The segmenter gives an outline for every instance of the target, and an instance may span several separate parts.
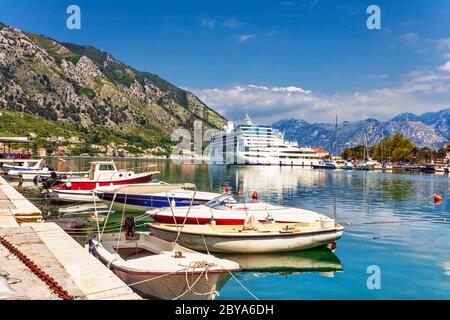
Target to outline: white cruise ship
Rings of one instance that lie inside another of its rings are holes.
[[[209,155],[212,164],[247,165],[276,165],[299,166],[310,167],[314,165],[318,165],[320,161],[328,153],[322,152],[318,152],[314,149],[309,147],[299,147],[297,143],[284,140],[284,135],[277,130],[269,126],[260,125],[254,124],[247,114],[244,124],[235,126],[233,122],[228,122],[223,131],[212,136]]]

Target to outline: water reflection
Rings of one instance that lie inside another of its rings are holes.
[[[239,263],[243,271],[250,272],[265,272],[278,273],[282,275],[307,272],[317,272],[332,276],[336,272],[340,272],[344,270],[340,260],[330,249],[323,247],[297,252],[274,254],[221,254],[221,258],[229,259]]]
[[[127,168],[151,166],[151,170],[160,170],[160,180],[171,182],[194,182],[199,190],[223,192],[227,184],[235,192],[239,187],[249,197],[253,191],[258,191],[261,199],[288,206],[305,208],[333,216],[346,227],[345,235],[338,243],[337,256],[325,254],[323,258],[300,252],[292,255],[246,256],[237,257],[250,271],[237,275],[259,298],[289,298],[294,299],[317,298],[358,298],[376,299],[427,298],[434,299],[447,298],[450,290],[450,178],[446,175],[405,174],[357,171],[333,171],[271,166],[249,167],[238,167],[195,165],[176,165],[169,161],[157,161],[119,160],[118,168]],[[30,184],[13,184],[43,211],[47,218],[64,223],[71,229],[73,221],[64,219],[74,218],[79,223],[87,223],[85,227],[68,231],[82,244],[96,229],[95,224],[88,220],[88,215],[65,216],[58,211],[59,207],[42,199],[38,190]],[[367,278],[366,267],[373,264],[380,265],[383,276],[383,290],[368,291],[365,285]],[[221,297],[227,299],[250,298],[235,281],[229,280],[222,289]],[[66,167],[76,172],[87,166],[89,160],[81,159],[66,160]],[[332,272],[341,271],[340,260],[345,262],[345,271],[336,273],[333,279],[317,277],[319,270]],[[304,272],[303,277],[290,277],[288,281],[277,275],[284,272]],[[112,228],[120,222],[121,214],[114,214],[108,227]],[[439,194],[443,199],[442,203],[436,205],[430,195]],[[285,286],[296,288],[286,293]],[[267,290],[274,287],[279,290]]]

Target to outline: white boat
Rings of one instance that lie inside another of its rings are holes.
[[[381,167],[381,163],[380,165],[378,162],[370,160],[369,160],[367,161],[366,161],[357,165],[356,166],[355,168],[359,170],[373,170],[377,167]]]
[[[172,242],[168,242],[143,232],[135,232],[132,237],[127,237],[125,233],[103,234],[100,241],[98,235],[90,240],[87,246],[92,254],[106,265],[120,278],[136,292],[145,298],[168,299],[187,299],[191,300],[204,299],[213,299],[219,290],[223,280],[228,278],[231,272],[235,272],[240,270],[238,263],[229,260],[217,258],[213,256],[196,252]]]
[[[345,165],[341,168],[344,170],[352,170],[354,169],[354,165],[353,165],[352,161],[346,161]]]
[[[37,177],[47,178],[51,176],[52,172],[55,172],[56,175],[65,177],[64,179],[76,178],[80,178],[84,177],[86,178],[89,173],[88,171],[74,172],[68,172],[54,171],[47,167],[43,167],[33,170],[12,170],[8,172],[8,176],[15,178],[19,178],[24,181],[33,181],[39,178]]]
[[[48,167],[42,165],[44,159],[17,159],[13,161],[15,162],[7,163],[3,164],[2,168],[8,175],[12,179],[21,179],[29,181],[32,181],[36,175],[36,173],[41,171],[48,172]]]
[[[316,169],[328,169],[332,170],[336,169],[336,167],[333,161],[321,161],[317,164],[313,165],[313,168]]]
[[[310,167],[319,164],[320,159],[328,154],[324,151],[318,151],[309,147],[299,147],[297,143],[285,140],[283,134],[269,126],[260,125],[254,124],[247,114],[244,124],[235,127],[234,122],[228,122],[223,131],[212,136],[209,157],[213,164],[242,165],[270,165]]]
[[[87,177],[70,177],[60,180],[60,184],[49,189],[50,198],[55,201],[60,202],[89,202],[100,201],[93,192],[93,190],[101,186],[124,185],[140,183],[149,183],[153,181],[152,176],[160,172],[156,171],[140,173],[136,173],[132,171],[122,170],[118,170],[114,162],[112,161],[95,161],[97,162],[90,162],[91,168]]]
[[[1,160],[2,168],[3,170],[8,172],[11,171],[19,170],[23,171],[30,170],[36,170],[44,167],[40,166],[42,165],[43,159],[3,159]]]
[[[140,211],[144,212],[152,208],[171,207],[183,207],[191,205],[197,205],[205,203],[220,196],[221,194],[209,192],[204,192],[195,190],[195,185],[191,184],[170,184],[162,182],[157,184],[153,183],[126,185],[105,186],[94,189],[94,194],[109,206],[113,206],[116,210],[121,210],[125,207],[129,211]]]
[[[378,163],[374,165],[374,170],[389,171],[393,170],[393,166],[392,163],[388,162],[381,162],[383,163]]]
[[[267,223],[263,224],[257,223],[255,218],[250,217],[245,225],[216,225],[212,224],[198,225],[187,225],[151,223],[146,224],[152,234],[157,237],[169,241],[177,239],[178,243],[195,250],[202,251],[225,253],[274,253],[296,251],[319,247],[327,245],[343,237],[344,227],[336,223],[324,225],[319,221],[304,223],[294,223],[290,224],[282,223]]]
[[[242,225],[248,217],[252,215],[260,222],[284,222],[291,223],[314,222],[319,222],[326,226],[334,225],[334,220],[322,214],[312,211],[304,209],[286,207],[263,202],[250,202],[246,203],[242,202],[238,203],[233,197],[227,194],[223,194],[215,199],[203,205],[188,207],[165,208],[161,209],[154,209],[147,211],[151,218],[160,223],[197,224],[207,224],[212,222],[218,225]]]
[[[339,160],[331,160],[323,162],[323,161],[321,162],[317,165],[313,165],[313,168],[318,169],[344,169],[342,168],[346,165],[346,161],[338,159]]]

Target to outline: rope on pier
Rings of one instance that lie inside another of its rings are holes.
[[[74,297],[72,296],[65,290],[51,277],[24,254],[7,240],[4,237],[0,236],[0,243],[14,255],[23,263],[40,279],[59,297],[64,300],[74,300]]]

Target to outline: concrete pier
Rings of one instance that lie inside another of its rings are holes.
[[[34,205],[30,202],[21,194],[16,190],[4,179],[0,176],[0,227],[3,226],[2,222],[10,224],[14,224],[13,220],[18,223],[25,222],[41,222],[43,219],[41,211]]]
[[[31,203],[0,177],[0,236],[5,239],[58,283],[68,294],[76,299],[86,300],[109,299],[141,299],[125,283],[56,224],[43,222],[28,222],[32,221],[42,221],[41,211]],[[0,299],[42,299],[57,300],[61,298],[5,245],[0,244]]]

